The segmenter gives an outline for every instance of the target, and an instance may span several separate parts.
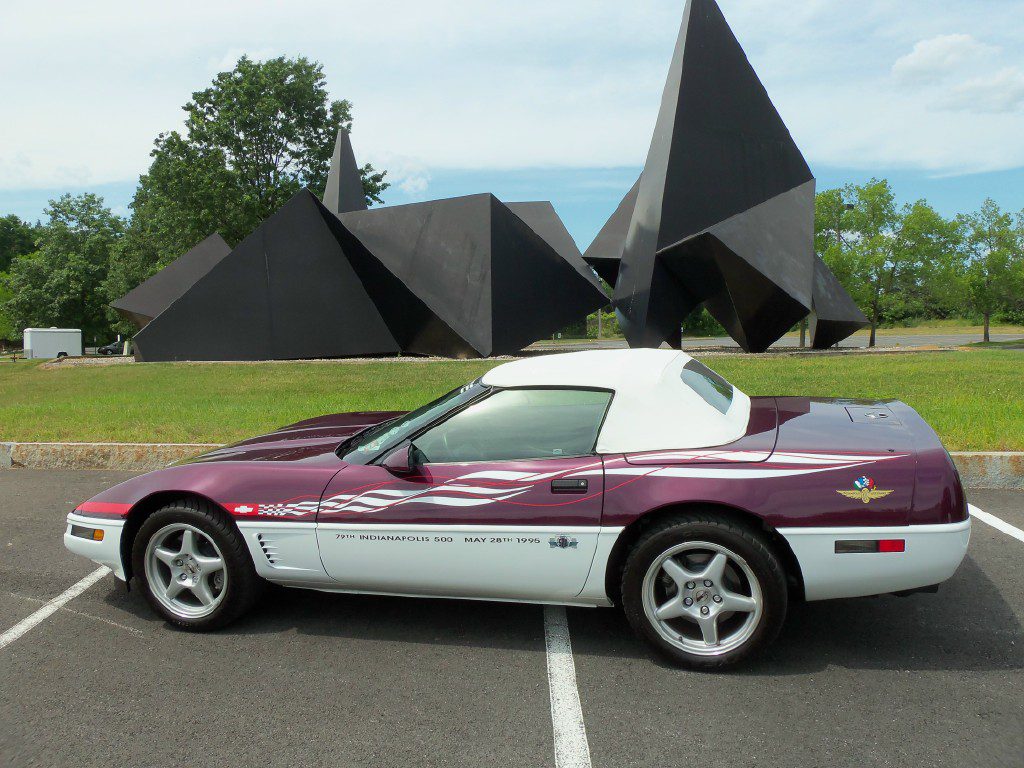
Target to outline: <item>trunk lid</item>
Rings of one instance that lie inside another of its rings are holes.
[[[908,525],[913,505],[916,479],[916,448],[913,434],[902,421],[901,413],[911,410],[902,403],[839,399],[778,397],[778,439],[771,460],[773,464],[804,463],[808,470],[791,490],[783,490],[778,501],[801,509],[813,505],[814,511],[802,517],[805,525]]]

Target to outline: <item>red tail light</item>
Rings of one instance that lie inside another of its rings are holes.
[[[855,553],[900,553],[905,552],[905,539],[885,539],[883,540],[836,540],[834,550],[836,554]]]
[[[905,540],[901,539],[892,539],[890,540],[879,540],[877,551],[882,553],[889,552],[905,552]]]

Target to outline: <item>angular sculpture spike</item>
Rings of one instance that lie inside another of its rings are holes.
[[[827,264],[819,257],[815,255],[815,280],[812,300],[813,308],[810,318],[810,330],[812,347],[816,349],[826,349],[838,343],[869,324],[868,319],[848,294]]]
[[[657,346],[664,342],[677,343],[680,324],[689,312],[703,303],[746,351],[758,351],[767,347],[810,310],[813,278],[813,176],[714,0],[688,0],[663,96],[655,131],[624,240],[614,296],[620,323],[631,346]]]
[[[187,291],[227,255],[232,250],[218,233],[214,233],[125,295],[110,304],[123,317],[131,321],[140,329],[144,327]]]
[[[602,306],[607,301],[596,280],[563,256],[508,207],[487,193],[443,200],[374,209],[339,215],[340,223],[377,263],[423,304],[432,319],[428,321],[418,313],[410,313],[400,302],[382,312],[405,351],[451,357],[488,356],[513,353]],[[421,327],[446,328],[452,333],[421,333]]]
[[[584,259],[575,241],[566,228],[563,222],[550,201],[533,201],[527,202],[506,203],[507,207],[521,219],[571,265],[584,278],[600,290],[604,290],[591,267]]]
[[[398,353],[400,348],[332,230],[333,215],[306,189],[296,194],[140,332],[135,338],[137,358],[143,361],[296,359]]]
[[[336,214],[367,209],[360,171],[356,162],[349,134],[344,128],[339,128],[337,135],[328,178],[323,198],[323,204],[331,212]]]
[[[625,196],[584,254],[585,261],[592,266],[605,282],[614,288],[616,284],[623,250],[639,191],[640,180],[638,179]]]

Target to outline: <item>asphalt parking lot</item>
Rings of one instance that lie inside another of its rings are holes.
[[[174,631],[153,617],[141,596],[107,575],[0,650],[0,765],[111,765],[550,766],[556,764],[554,740],[563,713],[551,714],[555,679],[549,687],[550,635],[546,643],[545,622],[562,610],[505,604],[336,595],[275,589],[252,615],[219,634],[193,635]],[[615,610],[567,610],[579,701],[589,756],[561,753],[562,766],[1024,766],[1024,542],[976,521],[968,559],[938,594],[796,605],[772,651],[752,666],[726,675],[679,671],[652,659]],[[62,543],[64,516],[75,504],[126,476],[115,472],[0,471],[0,633],[7,631],[97,568],[67,552]],[[1013,525],[1024,528],[1024,493],[974,491],[971,503]]]

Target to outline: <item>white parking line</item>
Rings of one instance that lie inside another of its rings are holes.
[[[544,606],[544,625],[551,714],[553,729],[556,768],[591,768],[591,760],[576,680],[576,674],[565,608],[560,606]]]
[[[76,610],[65,605],[59,609],[69,614],[99,622],[124,630],[137,636],[142,636],[145,634],[141,630],[101,617],[85,612]],[[45,600],[18,593],[11,592],[10,595],[20,599],[39,604],[48,602]]]
[[[16,640],[76,597],[80,595],[107,574],[111,572],[109,568],[102,566],[53,599],[48,602],[38,610],[24,619],[20,622],[0,635],[0,650]]]
[[[1024,530],[1020,529],[989,513],[983,511],[972,505],[968,505],[969,510],[971,517],[975,518],[1023,542],[1024,542]]]

